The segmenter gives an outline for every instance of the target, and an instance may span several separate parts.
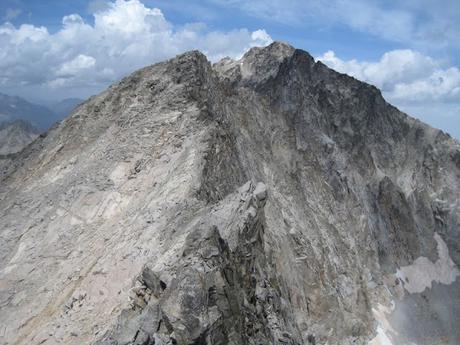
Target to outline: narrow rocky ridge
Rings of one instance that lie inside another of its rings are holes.
[[[248,182],[233,196],[228,197],[223,208],[212,209],[187,235],[180,257],[168,268],[156,274],[148,266],[144,268],[138,280],[139,285],[133,289],[133,307],[124,311],[121,315],[116,329],[105,335],[97,344],[173,344],[177,343],[206,344],[244,344],[250,339],[255,343],[281,344],[286,343],[296,344],[299,337],[298,329],[290,329],[292,321],[292,312],[285,301],[280,297],[279,284],[272,272],[265,257],[263,237],[264,225],[264,213],[263,209],[266,198],[266,188],[261,182],[255,187]],[[217,226],[212,224],[215,217],[230,217],[229,224],[231,228],[226,230],[233,235],[233,249],[222,237]],[[232,211],[228,212],[229,204],[234,203]],[[165,277],[166,283],[159,277]]]
[[[81,105],[68,117],[16,156],[1,163],[0,312],[0,342],[7,344],[333,344],[409,345],[458,344],[456,329],[428,320],[459,316],[452,302],[459,299],[460,223],[459,208],[460,144],[447,135],[405,115],[386,102],[377,88],[327,68],[308,54],[278,41],[267,47],[250,49],[240,61],[225,59],[212,66],[203,54],[194,51],[138,71]],[[412,331],[419,322],[438,330],[433,339],[425,339]],[[413,281],[429,282],[420,295],[413,291]],[[422,278],[424,267],[434,267],[432,275]],[[414,313],[414,300],[425,303]]]

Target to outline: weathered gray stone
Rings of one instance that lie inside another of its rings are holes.
[[[162,293],[166,288],[166,283],[161,280],[150,268],[146,266],[142,271],[141,277],[140,278],[141,282],[145,284],[145,285],[152,293],[155,297],[159,298]]]
[[[260,182],[256,185],[254,192],[254,195],[259,203],[264,203],[267,196],[267,192],[265,184],[264,184]]]
[[[433,341],[458,344],[458,333],[452,325],[460,323],[457,311],[460,244],[460,144],[452,138],[411,118],[385,102],[378,89],[331,70],[305,52],[278,42],[264,48],[252,48],[239,62],[227,59],[212,66],[201,52],[190,52],[138,71],[81,105],[67,118],[18,154],[0,158],[0,326],[0,343],[17,344],[251,344],[408,345],[433,345]],[[428,339],[392,325],[407,314],[403,327],[440,330]],[[447,314],[450,323],[442,327],[431,319],[443,320]]]

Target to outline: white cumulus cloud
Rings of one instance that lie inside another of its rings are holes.
[[[93,57],[81,54],[76,57],[70,61],[63,63],[59,69],[57,70],[56,75],[63,77],[68,76],[73,76],[78,75],[81,71],[85,70],[90,69],[96,65],[96,61]]]
[[[244,28],[230,31],[211,31],[204,24],[193,23],[181,26],[177,26],[167,20],[160,9],[147,7],[139,0],[117,0],[105,3],[105,6],[94,6],[94,23],[88,23],[78,14],[71,14],[63,18],[61,28],[56,32],[50,33],[47,28],[26,24],[17,27],[8,22],[0,26],[0,88],[4,91],[15,91],[24,95],[26,90],[39,89],[45,94],[48,88],[87,89],[94,93],[109,83],[139,68],[165,59],[188,50],[195,49],[201,50],[213,61],[225,56],[237,57],[250,47],[267,45],[273,40],[264,30],[250,31]]]
[[[460,70],[456,67],[447,67],[441,62],[416,51],[407,49],[403,50],[394,50],[383,54],[379,61],[370,62],[354,60],[343,60],[336,56],[332,50],[317,58],[330,67],[340,72],[345,73],[379,87],[391,101],[401,102],[454,101],[460,102]]]

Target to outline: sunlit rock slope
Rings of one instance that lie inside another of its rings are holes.
[[[0,163],[0,344],[233,344],[424,345],[459,344],[460,264],[460,145],[453,138],[404,114],[386,102],[377,88],[329,69],[305,52],[277,41],[268,47],[251,49],[240,61],[225,59],[214,65],[196,50],[136,72],[78,107],[72,114],[14,158]]]

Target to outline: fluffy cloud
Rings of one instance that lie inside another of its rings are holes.
[[[70,61],[63,63],[61,67],[57,70],[56,75],[64,77],[69,76],[74,76],[78,75],[81,71],[93,68],[96,64],[95,58],[85,55],[81,54],[76,57]]]
[[[460,70],[455,67],[446,67],[439,61],[412,50],[396,50],[385,53],[377,62],[371,62],[352,60],[345,61],[336,56],[333,51],[326,52],[323,56],[317,58],[337,71],[348,74],[379,87],[390,101],[397,103],[422,102],[460,102]]]
[[[270,44],[271,38],[263,29],[252,32],[242,29],[225,32],[209,31],[204,24],[191,24],[178,27],[169,22],[159,9],[146,7],[140,0],[117,0],[101,6],[100,2],[95,3],[94,23],[87,23],[79,14],[73,14],[63,17],[62,26],[56,33],[50,33],[46,28],[26,24],[16,27],[8,22],[0,26],[0,85],[4,90],[10,87],[25,87],[39,86],[43,89],[50,88],[81,88],[88,87],[93,89],[103,87],[108,83],[141,67],[173,56],[186,50],[199,49],[206,53],[212,61],[225,56],[237,57],[250,47]]]

